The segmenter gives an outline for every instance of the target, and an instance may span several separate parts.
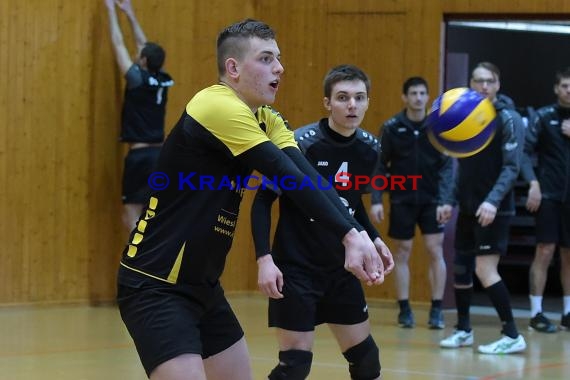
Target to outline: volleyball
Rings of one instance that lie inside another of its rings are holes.
[[[491,101],[477,92],[468,88],[454,88],[440,95],[434,102],[427,118],[427,132],[429,140],[436,149],[449,156],[463,158],[474,155],[483,150],[491,141],[494,136],[496,128],[496,111]]]

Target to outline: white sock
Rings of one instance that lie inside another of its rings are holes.
[[[563,296],[563,300],[564,310],[563,314],[566,315],[569,313],[570,313],[570,296]]]
[[[538,313],[542,312],[542,304],[543,296],[539,296],[529,295],[530,303],[531,311],[530,309],[531,318],[535,317]]]

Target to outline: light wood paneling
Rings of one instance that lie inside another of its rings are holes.
[[[103,301],[113,299],[118,257],[127,236],[120,223],[120,187],[124,147],[117,142],[124,81],[118,73],[110,45],[106,10],[102,0],[67,1],[63,0],[2,0],[0,4],[0,189],[0,303]],[[323,117],[321,80],[331,65],[351,60],[371,74],[373,82],[371,107],[364,126],[373,133],[384,120],[402,108],[399,99],[401,82],[409,75],[423,75],[431,83],[433,96],[439,91],[441,56],[440,32],[444,15],[477,14],[499,15],[521,13],[530,16],[570,14],[570,0],[477,0],[308,1],[236,0],[134,0],[135,11],[149,38],[164,45],[168,53],[166,67],[177,83],[171,92],[167,116],[167,128],[171,129],[187,102],[196,91],[216,81],[215,40],[220,29],[230,23],[246,17],[262,18],[276,29],[286,71],[276,106],[296,127]],[[236,238],[223,282],[228,290],[252,290],[256,288],[256,270],[249,230],[249,210],[252,194],[248,194],[243,204]],[[412,298],[427,301],[427,256],[416,245],[411,269],[416,275],[412,284]],[[392,298],[393,292],[389,285],[370,292],[373,297]],[[132,46],[132,37],[125,17],[120,15],[126,42]]]

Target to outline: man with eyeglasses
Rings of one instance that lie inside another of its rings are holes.
[[[471,326],[469,312],[473,289],[473,272],[476,274],[495,308],[501,321],[503,338],[486,345],[479,345],[478,352],[488,354],[508,354],[525,350],[526,344],[523,336],[519,334],[513,318],[509,292],[497,270],[500,257],[507,252],[510,220],[515,213],[514,196],[512,189],[519,172],[524,136],[524,128],[520,115],[497,96],[500,86],[500,71],[493,63],[483,62],[476,65],[471,78],[471,88],[492,101],[497,112],[495,136],[487,147],[476,155],[458,160],[458,174],[455,186],[455,194],[459,207],[459,213],[455,232],[454,287],[458,321],[454,333],[439,343],[442,348],[457,348],[473,345],[473,332]]]

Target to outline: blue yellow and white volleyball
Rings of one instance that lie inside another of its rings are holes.
[[[427,119],[427,130],[429,139],[433,146],[441,152],[449,156],[462,158],[471,156],[483,150],[491,141],[494,136],[496,128],[496,111],[491,101],[477,92],[468,88],[455,88],[445,92],[435,100]]]

